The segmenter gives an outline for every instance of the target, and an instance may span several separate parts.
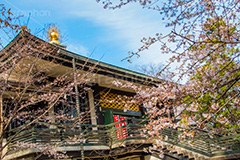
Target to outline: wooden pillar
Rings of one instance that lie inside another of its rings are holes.
[[[96,113],[95,104],[94,106],[94,101],[93,90],[91,89],[89,90],[88,91],[88,98],[90,110],[91,122],[92,125],[97,125]],[[93,128],[95,130],[98,128]]]
[[[6,155],[8,151],[8,146],[6,146],[2,151],[1,155],[2,157]],[[5,139],[4,137],[2,141],[2,146],[6,145],[7,141],[6,137]],[[1,159],[2,159],[2,158],[1,157]]]
[[[49,112],[50,121],[51,125],[50,125],[50,129],[56,129],[56,126],[51,124],[54,124],[55,122],[54,109],[54,107],[52,107]]]

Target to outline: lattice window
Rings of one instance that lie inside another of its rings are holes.
[[[135,103],[126,103],[126,102],[131,100],[132,98],[131,96],[121,95],[109,92],[109,93],[104,92],[100,92],[101,106],[105,108],[110,108],[123,110],[126,109],[130,111],[135,111],[139,112],[140,111],[139,104]]]

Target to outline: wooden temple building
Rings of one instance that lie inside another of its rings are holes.
[[[81,107],[75,110],[71,110],[70,106],[62,105],[54,108],[53,112],[57,112],[65,107],[69,112],[73,116],[86,111],[86,121],[77,125],[73,128],[69,127],[67,122],[61,123],[53,120],[51,125],[38,124],[34,124],[23,129],[21,129],[27,122],[15,124],[11,124],[8,130],[4,135],[3,144],[8,144],[2,151],[2,159],[6,160],[55,159],[47,154],[41,154],[41,150],[33,147],[19,148],[12,150],[11,146],[20,142],[36,144],[46,146],[51,143],[61,144],[56,148],[60,151],[65,151],[69,157],[64,159],[95,159],[148,160],[163,159],[167,160],[212,159],[240,159],[239,155],[240,151],[240,141],[236,137],[240,135],[220,135],[209,138],[208,134],[203,132],[201,136],[195,138],[191,145],[186,141],[181,141],[177,143],[179,134],[181,134],[180,130],[171,128],[161,131],[162,135],[169,137],[162,144],[164,151],[164,157],[159,157],[157,153],[143,152],[144,148],[149,148],[155,143],[154,140],[149,141],[140,136],[141,128],[145,125],[143,120],[145,113],[144,107],[140,104],[131,104],[126,112],[124,111],[125,105],[117,103],[110,103],[110,101],[121,99],[127,99],[135,95],[134,90],[118,87],[113,85],[113,81],[117,80],[123,83],[131,82],[135,84],[144,86],[147,84],[154,85],[156,82],[150,77],[143,74],[94,60],[69,51],[57,41],[57,35],[52,35],[51,43],[45,41],[27,32],[22,31],[6,46],[0,56],[7,58],[2,58],[1,65],[6,65],[9,61],[13,52],[21,52],[21,49],[28,45],[34,46],[32,50],[34,56],[34,52],[47,52],[51,50],[47,57],[43,57],[38,65],[46,65],[50,59],[54,59],[54,64],[49,73],[44,73],[53,79],[70,72],[74,72],[81,74],[87,73],[91,70],[90,74],[91,80],[84,82],[85,86],[89,88],[80,99],[73,96],[67,98],[73,105]],[[76,135],[82,135],[82,141],[71,143],[60,143]],[[6,105],[3,100],[13,91],[9,91],[9,93],[2,97],[3,105]],[[9,81],[17,81],[17,75],[11,77]],[[1,71],[1,75],[7,72],[8,68],[7,69]],[[81,87],[74,88],[75,93]],[[3,80],[4,76],[0,78]],[[38,121],[35,123],[42,123]],[[13,97],[14,93],[11,93]]]

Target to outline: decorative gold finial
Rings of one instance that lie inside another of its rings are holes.
[[[59,41],[61,36],[59,31],[58,26],[57,26],[53,24],[49,25],[49,26],[47,30],[47,36],[50,43],[60,44],[60,42]]]

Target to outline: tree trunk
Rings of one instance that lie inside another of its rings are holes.
[[[2,154],[3,150],[2,146],[3,148],[3,108],[2,99],[2,95],[0,98],[0,148],[1,146],[0,154],[1,160],[3,155]]]

